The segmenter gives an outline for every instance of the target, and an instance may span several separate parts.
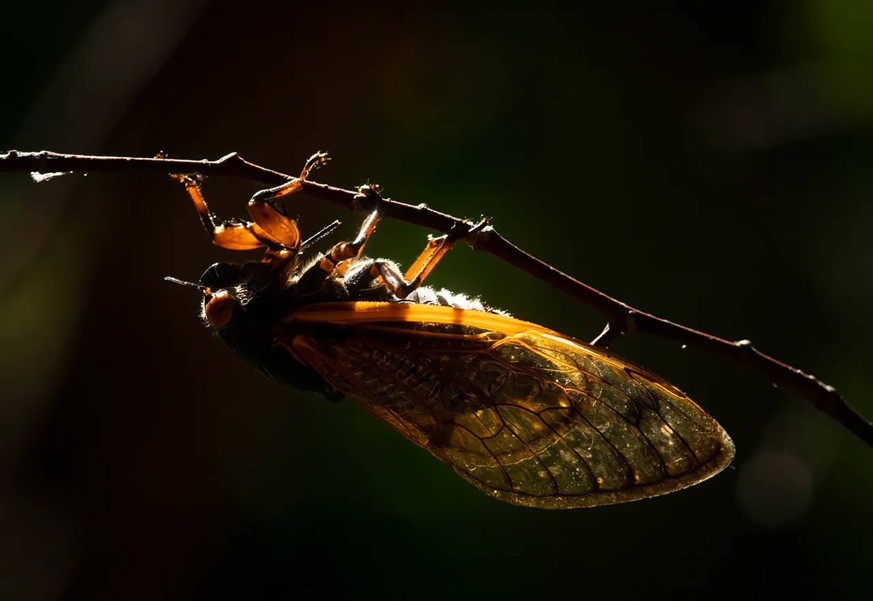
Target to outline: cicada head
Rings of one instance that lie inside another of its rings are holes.
[[[250,305],[257,300],[259,273],[264,271],[260,263],[233,264],[229,263],[216,263],[209,267],[200,278],[198,286],[203,295],[201,306],[201,318],[204,324],[211,328],[216,335],[227,343],[233,350],[246,354],[258,350],[262,345],[261,339],[265,336],[269,329],[262,311],[253,311]]]
[[[231,349],[268,376],[296,388],[321,392],[334,399],[337,395],[316,372],[276,346],[274,329],[282,314],[287,308],[276,293],[275,284],[275,274],[268,263],[250,262],[245,264],[217,263],[209,267],[200,278],[198,286],[202,293],[201,316],[204,323]]]

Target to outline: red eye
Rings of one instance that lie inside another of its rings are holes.
[[[220,328],[227,324],[232,318],[237,302],[226,290],[219,290],[207,301],[204,310],[206,318],[210,325],[215,328]]]

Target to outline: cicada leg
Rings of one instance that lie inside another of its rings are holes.
[[[232,250],[250,250],[265,247],[269,250],[265,261],[272,262],[290,250],[292,254],[300,247],[300,235],[295,221],[276,208],[274,200],[298,191],[302,188],[304,180],[314,168],[323,164],[328,160],[326,153],[318,152],[308,159],[299,177],[279,186],[257,192],[248,203],[248,209],[253,221],[230,220],[221,222],[209,208],[202,193],[199,179],[191,175],[173,174],[172,177],[184,185],[205,228],[217,246]]]
[[[340,276],[345,275],[351,260],[360,257],[368,240],[375,230],[380,218],[379,211],[375,210],[365,219],[359,232],[353,241],[337,243],[321,257],[319,261],[310,266],[300,277],[297,284],[299,290],[312,290],[317,288],[330,276],[334,274]]]
[[[404,298],[421,285],[437,264],[458,240],[466,239],[470,241],[488,228],[488,220],[484,218],[474,224],[465,223],[468,227],[467,231],[460,233],[450,233],[435,238],[429,237],[427,245],[423,251],[402,276],[385,263],[374,265],[383,279],[390,278],[394,283],[389,285],[396,296]]]
[[[350,259],[360,257],[367,242],[374,231],[380,219],[380,215],[377,209],[366,218],[359,232],[355,239],[350,242],[341,242],[333,246],[325,256],[335,265],[337,269],[343,268],[345,263]]]
[[[402,276],[392,263],[381,261],[374,262],[373,271],[375,276],[379,276],[397,298],[406,298],[409,294],[420,286],[437,264],[452,247],[455,242],[461,239],[467,239],[481,234],[488,226],[488,219],[482,219],[460,235],[450,233],[435,238],[430,236],[426,247]]]
[[[411,282],[416,280],[420,286],[435,266],[452,247],[452,242],[446,234],[435,238],[429,237],[428,242],[425,248],[415,261],[409,267],[404,275],[404,279]]]
[[[306,162],[299,177],[278,186],[260,191],[254,194],[248,204],[248,210],[258,230],[263,233],[271,240],[276,242],[285,248],[295,250],[299,248],[301,242],[299,230],[295,221],[279,210],[275,204],[276,200],[297,192],[303,188],[303,183],[312,170],[325,164],[329,159],[326,153],[316,152]]]
[[[394,263],[382,260],[374,260],[370,272],[374,278],[378,278],[397,298],[405,298],[413,291],[417,289],[458,238],[456,236],[444,235],[436,238],[430,237],[425,248],[403,275]],[[308,268],[301,276],[297,283],[298,289],[309,290],[315,288],[332,275],[344,277],[355,259],[361,257],[366,243],[374,232],[381,216],[377,207],[364,221],[355,239],[350,242],[341,242],[335,245],[317,262]],[[360,198],[369,198],[378,202],[380,198],[378,185],[367,185],[360,188]],[[487,222],[483,221],[472,228],[467,234],[477,233]],[[277,189],[284,195],[286,186],[290,186],[293,181]]]
[[[220,247],[232,250],[251,250],[268,246],[279,246],[278,242],[270,237],[253,222],[239,221],[235,220],[222,222],[217,217],[209,208],[201,191],[200,181],[191,175],[173,174],[172,177],[184,185],[207,232],[211,237],[214,244]]]
[[[387,261],[375,260],[371,271],[374,277],[379,277],[392,293],[399,298],[405,298],[412,292],[421,286],[424,280],[440,260],[451,247],[452,243],[447,235],[434,238],[429,238],[428,243],[424,250],[409,268],[405,274],[401,274],[393,263]]]

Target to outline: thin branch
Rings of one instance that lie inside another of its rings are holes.
[[[841,424],[869,445],[873,447],[873,424],[851,408],[834,388],[811,375],[758,351],[747,340],[730,341],[674,323],[631,307],[573,278],[516,247],[490,226],[456,218],[421,205],[413,205],[382,198],[378,207],[384,216],[436,230],[463,240],[475,249],[488,252],[560,290],[588,304],[609,317],[609,325],[595,343],[604,344],[622,334],[640,331],[664,337],[710,353],[764,374],[776,384],[793,391],[811,401],[815,407]],[[233,153],[214,161],[155,158],[70,155],[50,152],[10,152],[0,155],[0,172],[35,172],[42,173],[95,172],[200,173],[205,175],[242,177],[268,185],[276,185],[295,177],[254,164]],[[306,180],[304,190],[311,195],[358,212],[366,211],[358,192]]]

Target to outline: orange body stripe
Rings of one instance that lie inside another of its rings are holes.
[[[286,322],[294,321],[321,322],[340,324],[354,324],[391,321],[422,322],[464,325],[511,334],[533,331],[566,339],[561,334],[539,325],[499,314],[471,309],[464,309],[441,305],[431,305],[415,303],[377,302],[357,301],[359,302],[328,302],[305,305],[295,310],[281,321]]]

